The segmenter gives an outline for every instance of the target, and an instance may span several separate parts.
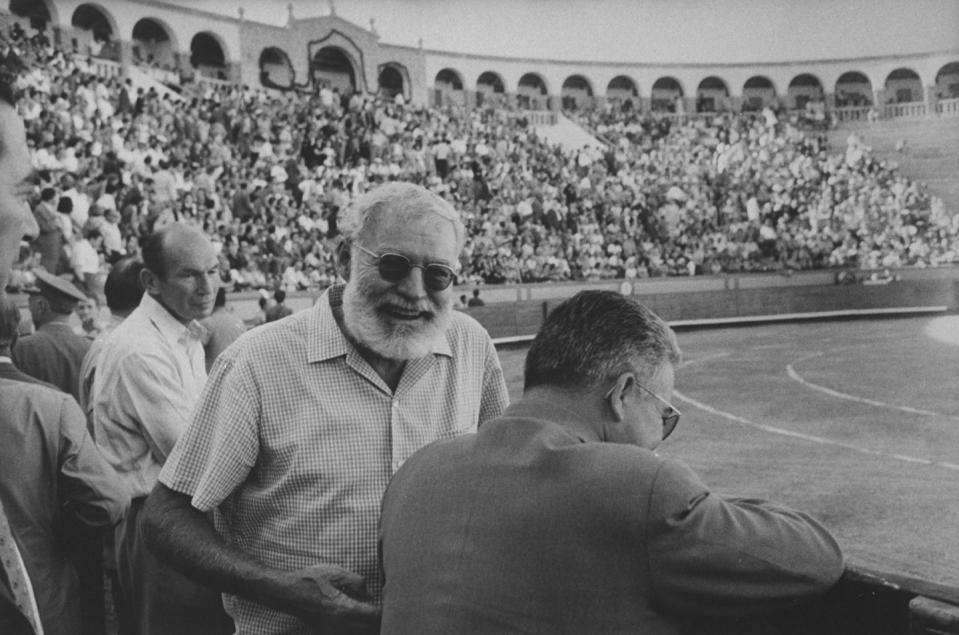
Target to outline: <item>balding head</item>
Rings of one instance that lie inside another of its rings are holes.
[[[185,324],[195,319],[201,319],[210,315],[219,285],[219,270],[216,250],[207,236],[193,226],[178,223],[166,226],[147,237],[142,250],[144,268],[141,277],[145,291],[161,304],[179,321]]]

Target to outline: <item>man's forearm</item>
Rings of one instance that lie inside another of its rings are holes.
[[[144,536],[147,545],[160,559],[190,578],[221,591],[242,596],[281,610],[293,610],[284,599],[288,591],[285,584],[284,572],[264,565],[251,556],[225,541],[215,530],[204,513],[193,507],[189,496],[173,491],[159,482],[145,503],[143,524]]]
[[[193,507],[189,496],[173,491],[159,482],[149,497],[142,512],[145,541],[158,557],[188,577],[221,591],[231,593],[298,617],[308,625],[322,630],[334,622],[367,626],[377,624],[379,609],[359,599],[363,594],[363,581],[361,577],[334,564],[321,563],[292,572],[269,567],[222,539],[202,512]]]

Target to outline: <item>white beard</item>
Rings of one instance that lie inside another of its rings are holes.
[[[435,346],[446,334],[451,318],[451,302],[441,306],[433,305],[428,308],[434,313],[432,319],[426,322],[420,321],[405,323],[388,321],[371,308],[370,300],[364,292],[362,281],[358,279],[346,285],[343,296],[344,326],[357,341],[377,355],[390,360],[410,360],[424,357],[433,351]]]

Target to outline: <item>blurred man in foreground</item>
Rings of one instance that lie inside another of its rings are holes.
[[[148,540],[164,557],[190,575],[226,591],[225,602],[239,632],[301,633],[322,632],[377,632],[380,581],[376,552],[376,528],[381,497],[390,477],[409,455],[430,441],[469,432],[502,412],[508,397],[500,364],[488,333],[474,319],[452,310],[452,285],[465,231],[456,211],[440,197],[413,184],[393,183],[374,189],[356,201],[340,224],[347,240],[339,253],[347,284],[334,286],[310,309],[246,333],[220,356],[193,422],[168,461],[146,507]],[[215,532],[203,513],[214,509]]]
[[[0,503],[0,634],[9,635],[79,633],[82,626],[76,574],[66,556],[64,537],[85,527],[107,526],[117,521],[128,503],[128,495],[89,439],[83,416],[72,398],[50,387],[28,383],[6,376],[0,378]],[[3,293],[22,239],[37,235],[37,224],[25,201],[35,186],[23,125],[13,107],[14,99],[10,86],[0,81],[0,305],[0,330],[0,341],[10,346],[15,339],[18,311]],[[10,364],[10,350],[0,352],[3,364]]]
[[[527,352],[524,398],[476,434],[438,442],[413,455],[396,474],[384,496],[380,535],[385,584],[382,629],[383,634],[532,632],[543,633],[676,633],[677,620],[698,616],[736,616],[779,609],[826,592],[840,577],[843,567],[839,546],[826,529],[806,514],[757,500],[726,499],[712,493],[687,466],[653,452],[677,425],[681,413],[670,405],[679,350],[673,333],[661,319],[631,300],[611,291],[584,291],[555,308]]]
[[[27,146],[24,126],[15,109],[15,99],[10,84],[0,80],[0,295],[4,295],[14,261],[20,250],[21,240],[35,238],[38,234],[38,225],[25,200],[34,192],[34,175]],[[11,527],[4,497],[0,494],[0,632],[10,635],[30,635],[39,632],[41,621],[29,574],[24,563],[21,539]],[[17,383],[10,379],[0,378],[0,407],[6,413],[8,404],[3,395],[9,390],[14,397],[22,394]]]

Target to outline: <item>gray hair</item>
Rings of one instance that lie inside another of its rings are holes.
[[[613,291],[590,290],[579,293],[559,305],[549,314],[531,345],[527,355],[525,369],[525,389],[545,385],[573,388],[595,388],[611,381],[622,372],[632,371],[637,373],[639,381],[646,383],[667,361],[674,365],[679,363],[681,354],[674,332],[662,319],[641,304]]]
[[[465,228],[460,215],[450,203],[435,193],[419,185],[403,182],[389,182],[371,190],[354,200],[339,220],[338,225],[344,236],[349,242],[358,242],[374,233],[384,217],[394,214],[399,215],[412,215],[432,213],[450,222],[453,226],[456,242],[456,254],[461,253],[465,243]]]

